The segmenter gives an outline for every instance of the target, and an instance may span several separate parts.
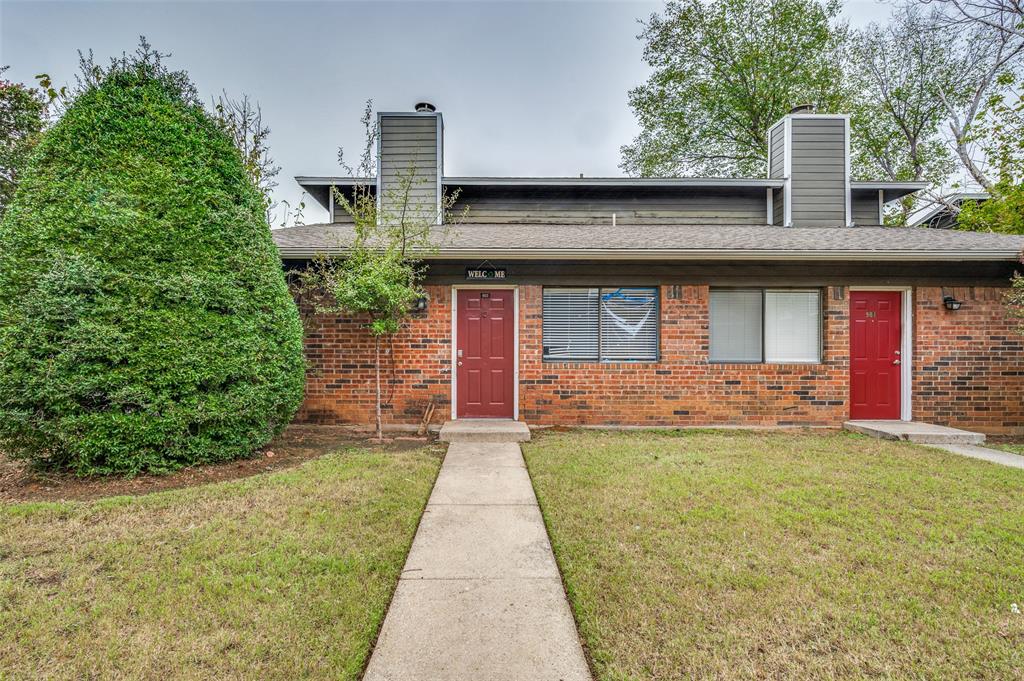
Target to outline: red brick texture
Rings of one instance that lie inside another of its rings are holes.
[[[915,289],[913,415],[916,419],[997,434],[1024,434],[1024,337],[1016,332],[1017,320],[1008,317],[1003,302],[1007,289],[991,288],[921,288]],[[964,303],[960,309],[954,312],[944,308],[943,295],[951,295]]]
[[[308,365],[305,401],[297,416],[298,421],[326,424],[372,424],[374,420],[375,390],[373,337],[367,332],[365,319],[328,315],[314,315],[307,321],[306,352]],[[383,364],[384,424],[418,424],[431,397],[435,400],[434,422],[442,422],[449,418],[450,368],[451,360],[451,323],[450,286],[428,286],[428,312],[413,317],[404,330],[383,347]]]
[[[848,416],[848,288],[824,288],[824,352],[821,364],[709,364],[708,286],[661,286],[660,361],[653,363],[550,363],[542,361],[542,286],[519,286],[519,334],[520,418],[535,425],[796,425],[839,426]],[[965,303],[957,313],[944,309],[941,288],[919,288],[914,293],[914,418],[997,433],[1024,433],[1024,338],[1015,334],[1001,301],[1005,288],[949,289]],[[434,423],[444,422],[450,415],[451,325],[451,287],[428,286],[429,308],[395,339],[385,361],[386,424],[417,424],[430,398],[436,402]],[[298,419],[309,422],[368,424],[373,418],[373,344],[362,320],[333,317],[313,318],[306,343],[310,366],[306,400]]]
[[[847,361],[846,305],[833,299],[830,289],[825,296],[825,356],[822,364],[713,364],[708,362],[709,340],[708,322],[709,290],[707,286],[661,286],[660,361],[653,363],[551,363],[542,361],[541,326],[542,287],[526,286],[520,291],[520,415],[530,424],[692,425],[715,424],[756,425],[832,425],[841,421],[845,412]]]

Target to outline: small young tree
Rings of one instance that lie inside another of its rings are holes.
[[[424,272],[423,258],[441,243],[458,217],[452,213],[458,193],[442,195],[440,214],[435,204],[428,205],[414,198],[427,179],[419,174],[413,162],[390,181],[379,201],[369,185],[356,185],[351,196],[332,188],[335,201],[354,221],[354,235],[352,242],[341,244],[342,257],[318,257],[300,277],[300,290],[309,297],[317,313],[355,315],[367,319],[366,328],[374,341],[375,434],[377,439],[383,439],[382,349],[385,343],[404,328],[417,300],[424,295],[421,283]],[[366,105],[361,121],[365,131],[365,143],[356,169],[346,164],[343,149],[339,149],[339,162],[352,177],[372,177],[376,174],[375,151],[378,133],[371,100]]]

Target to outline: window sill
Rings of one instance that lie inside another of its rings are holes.
[[[733,365],[746,366],[768,366],[772,367],[789,366],[824,366],[826,363],[820,360],[816,361],[796,361],[774,362],[750,361],[745,361],[737,360],[733,361],[725,360],[709,360],[707,364],[719,366]]]
[[[652,360],[592,360],[570,359],[548,359],[544,358],[541,363],[548,364],[568,364],[591,365],[607,366],[619,364],[628,364],[632,365],[647,364],[660,364],[660,359]]]

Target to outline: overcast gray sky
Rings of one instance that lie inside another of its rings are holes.
[[[301,193],[292,176],[341,174],[335,159],[338,144],[357,152],[362,138],[358,120],[367,97],[381,110],[406,110],[423,98],[436,104],[445,117],[445,170],[447,175],[619,175],[619,147],[632,139],[638,129],[627,103],[627,91],[647,78],[636,21],[661,8],[661,2],[385,2],[268,2],[65,2],[0,0],[0,64],[10,64],[9,79],[32,83],[34,74],[48,72],[57,84],[72,82],[77,65],[77,49],[92,49],[100,60],[134,48],[141,33],[162,52],[171,52],[170,67],[187,70],[205,98],[225,89],[231,94],[247,93],[259,101],[270,128],[273,154],[282,169],[277,198],[295,202]],[[855,27],[888,16],[888,7],[876,0],[847,0],[845,12]],[[327,213],[312,205],[306,212],[306,222],[323,220]]]

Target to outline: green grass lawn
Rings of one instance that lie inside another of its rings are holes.
[[[1024,615],[1011,612],[1015,602],[1024,613],[1024,473],[1016,470],[903,443],[887,442],[849,434],[776,434],[714,431],[681,433],[575,432],[543,436],[523,448],[579,627],[600,679],[753,678],[1024,678]]]
[[[983,446],[991,447],[1016,454],[1024,456],[1024,443],[990,443]]]
[[[361,671],[388,604],[439,465],[438,450],[384,452],[350,448],[290,470],[228,482],[137,497],[118,497],[95,502],[0,505],[0,678],[151,678],[354,679]]]

